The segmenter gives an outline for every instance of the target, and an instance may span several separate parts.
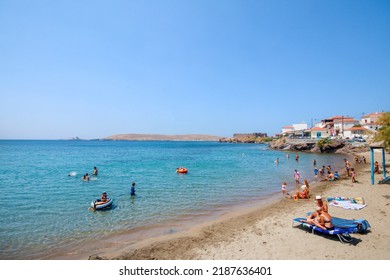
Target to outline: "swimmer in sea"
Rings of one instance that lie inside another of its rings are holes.
[[[131,191],[130,195],[133,196],[135,196],[135,187],[136,183],[134,182],[132,182]]]

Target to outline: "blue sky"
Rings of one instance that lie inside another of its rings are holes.
[[[362,113],[390,110],[390,1],[349,0],[339,1],[311,1],[251,0],[143,1],[34,1],[0,0],[0,139],[60,139],[74,137],[89,139],[124,133],[188,134],[195,133],[230,136],[234,133],[265,132],[271,135],[280,132],[282,126],[304,121],[308,123],[336,115],[348,115],[359,119]]]

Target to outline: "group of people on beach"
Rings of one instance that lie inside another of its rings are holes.
[[[306,220],[302,220],[302,221],[310,224],[315,225],[325,230],[331,230],[333,227],[332,218],[328,211],[328,204],[324,202],[321,196],[317,195],[315,198],[316,204],[316,211],[311,213],[307,216]],[[303,199],[310,199],[310,187],[308,182],[305,178],[304,185],[301,186],[301,191],[298,190],[293,196],[294,200]],[[287,183],[283,181],[282,188],[282,193],[287,193]]]
[[[305,220],[300,221],[305,222],[323,229],[328,230],[333,228],[332,217],[328,211],[328,204],[324,201],[320,195],[316,195],[315,199],[316,203],[316,211],[310,213]],[[325,165],[321,168],[317,168],[317,162],[314,158],[313,162],[315,178],[321,181],[334,181],[340,179],[340,174],[336,171],[332,172],[332,168],[330,165],[326,166]],[[294,195],[290,195],[287,190],[287,183],[285,182],[282,183],[282,194],[286,195],[290,198],[294,198],[294,200],[303,199],[310,199],[310,186],[307,179],[305,179],[303,184],[300,189],[296,191]],[[355,170],[347,159],[344,159],[345,169],[347,177],[351,177],[352,183],[357,183],[356,174]],[[300,183],[301,175],[296,168],[293,175],[297,187]],[[366,163],[365,156],[361,160],[356,156],[355,161],[357,164]],[[379,163],[378,166],[379,169]]]
[[[340,175],[339,175],[338,171],[332,171],[332,168],[329,164],[327,167],[323,166],[319,170],[314,164],[314,170],[315,178],[318,179],[319,177],[320,181],[334,181],[340,179]]]
[[[317,162],[314,158],[313,163],[315,179],[321,181],[335,181],[340,179],[340,175],[338,171],[333,171],[331,165],[325,166],[324,164],[321,168],[317,168]],[[306,178],[304,181],[304,185],[301,186],[301,190],[296,191],[295,195],[289,196],[296,199],[301,198],[309,198],[309,190],[310,186]],[[344,159],[344,162],[347,176],[351,178],[352,183],[357,183],[357,177],[355,169],[351,167],[350,162],[346,159]],[[300,184],[301,175],[297,169],[295,169],[293,175],[295,182],[296,186]],[[287,188],[287,183],[283,181],[282,186],[282,194],[289,195]],[[362,163],[362,162],[366,163],[366,158],[360,159],[356,156],[356,162]],[[279,159],[277,157],[277,162]],[[289,158],[288,156],[285,157]]]

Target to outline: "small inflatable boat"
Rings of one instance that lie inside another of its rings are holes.
[[[91,202],[91,208],[94,210],[103,210],[107,209],[111,207],[113,202],[113,199],[109,198],[107,198],[107,202],[103,203],[99,203],[102,201],[99,199]]]
[[[188,169],[186,168],[185,168],[181,167],[183,168],[179,168],[175,171],[178,173],[179,173],[183,174],[188,173]]]

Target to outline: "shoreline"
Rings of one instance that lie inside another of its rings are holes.
[[[162,236],[149,238],[132,245],[124,244],[122,249],[99,254],[90,255],[89,259],[155,260],[164,260],[237,259],[362,259],[390,259],[390,236],[387,232],[386,226],[390,220],[387,215],[390,214],[390,189],[384,185],[371,185],[369,170],[370,166],[368,153],[360,153],[368,159],[367,164],[355,164],[351,162],[357,173],[358,183],[352,184],[350,178],[345,178],[345,171],[341,173],[343,179],[335,182],[312,182],[310,190],[311,200],[297,200],[281,198],[259,206],[230,211],[222,215],[215,220],[204,222],[183,231]],[[343,244],[332,238],[316,235],[307,235],[307,232],[300,229],[292,228],[292,218],[302,216],[307,212],[315,209],[313,198],[317,193],[325,197],[343,196],[348,197],[363,196],[368,206],[359,211],[349,210],[330,206],[329,212],[332,216],[344,218],[365,218],[371,224],[372,230],[363,235],[352,235],[356,240],[356,244],[350,246]],[[304,242],[311,246],[296,249],[296,245]],[[317,254],[313,248],[320,246],[322,254]],[[376,175],[376,183],[379,179],[380,175]],[[347,248],[353,248],[352,253]]]

